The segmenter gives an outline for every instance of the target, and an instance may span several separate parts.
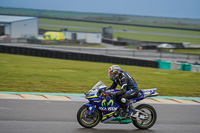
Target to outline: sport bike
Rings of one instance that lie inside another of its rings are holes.
[[[86,128],[90,128],[94,127],[101,121],[102,123],[109,124],[126,124],[133,123],[137,128],[142,129],[147,129],[151,127],[155,124],[157,118],[157,114],[155,109],[150,105],[146,104],[141,104],[134,108],[133,104],[146,98],[149,97],[157,96],[159,94],[155,91],[157,90],[156,88],[152,89],[140,90],[139,95],[135,98],[129,100],[127,106],[127,111],[130,111],[125,119],[121,119],[121,118],[123,111],[119,104],[115,101],[117,101],[117,97],[105,95],[107,94],[115,92],[115,93],[119,91],[118,89],[112,89],[106,90],[107,86],[101,81],[100,81],[87,93],[85,93],[86,97],[89,101],[88,103],[84,103],[82,107],[78,110],[77,115],[77,119],[80,125]],[[133,110],[138,114],[136,117],[133,115]]]

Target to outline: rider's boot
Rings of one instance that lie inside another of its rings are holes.
[[[113,115],[115,117],[119,116],[120,111],[119,110],[119,109],[115,111]]]
[[[127,107],[125,107],[122,109],[123,111],[121,116],[121,120],[123,120],[127,118],[128,114]]]
[[[127,117],[127,113],[126,112],[122,112],[121,120],[125,120]]]

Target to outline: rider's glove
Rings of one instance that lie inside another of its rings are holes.
[[[115,92],[113,92],[109,94],[111,97],[115,96]]]
[[[109,95],[109,93],[105,93],[104,96],[104,97],[108,97]]]

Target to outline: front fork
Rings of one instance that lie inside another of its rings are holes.
[[[88,106],[88,111],[89,109],[88,116],[90,116],[91,115],[96,108],[96,107],[91,104],[87,103],[84,103],[84,105]]]

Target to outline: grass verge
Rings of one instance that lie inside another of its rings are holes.
[[[41,24],[45,24],[62,25],[69,26],[88,27],[99,28],[112,26],[114,30],[115,29],[122,30],[122,29],[126,29],[132,31],[139,31],[152,32],[165,33],[176,34],[191,35],[195,35],[199,36],[200,34],[200,32],[198,31],[177,30],[172,29],[156,28],[142,27],[132,26],[128,26],[107,24],[103,24],[86,22],[68,21],[63,20],[45,19],[41,19],[40,17],[39,22]],[[183,37],[173,36],[154,35],[150,34],[138,34],[134,33],[118,32],[113,32],[114,38],[121,37],[131,39],[146,41],[168,42],[189,42],[192,44],[200,44],[200,39],[198,38]],[[102,31],[87,29],[76,29],[68,28],[68,30],[73,31],[79,31],[96,32],[100,32]],[[59,27],[40,26],[39,27],[39,28],[51,30],[60,30],[60,27]]]
[[[81,61],[65,60],[46,58],[34,57],[17,55],[5,54],[0,54],[0,91],[28,92],[37,92],[72,93],[82,93],[89,90],[95,84],[100,80],[101,80],[108,86],[112,84],[108,77],[107,73],[107,69],[114,64],[106,63],[102,63]],[[194,72],[175,71],[150,68],[125,65],[120,65],[122,69],[127,71],[134,77],[137,82],[140,89],[154,88],[158,88],[158,92],[162,95],[171,96],[190,96],[200,97],[200,83],[199,81],[200,73]]]
[[[177,53],[188,54],[195,54],[200,55],[200,49],[173,49],[173,53]],[[162,49],[163,52],[167,52],[170,53],[170,49]]]
[[[126,29],[130,31],[140,31],[149,32],[166,33],[176,34],[191,35],[200,35],[200,32],[198,31],[181,30],[170,29],[158,28],[143,27],[135,26],[122,25],[112,24],[105,24],[97,23],[85,22],[71,21],[61,20],[49,19],[45,19],[39,18],[39,24],[45,24],[60,25],[71,26],[84,27],[99,28],[112,26],[113,29],[117,29],[119,30]]]
[[[138,34],[134,33],[118,32],[113,32],[114,39],[115,38],[120,37],[130,39],[132,39],[144,41],[163,42],[173,42],[177,43],[188,42],[192,44],[200,44],[200,39],[198,38],[181,37],[173,36],[154,35],[150,34]],[[95,32],[99,32],[101,31],[95,30],[78,29],[68,28],[69,31],[78,31]],[[51,30],[60,30],[60,28],[58,27],[39,26],[39,28]]]

